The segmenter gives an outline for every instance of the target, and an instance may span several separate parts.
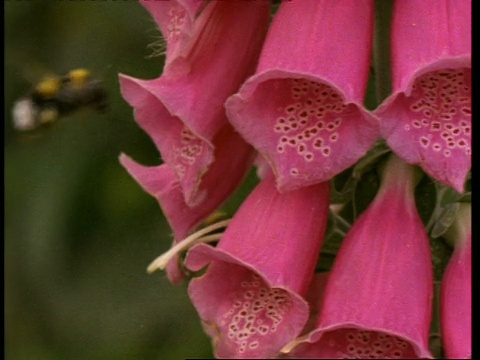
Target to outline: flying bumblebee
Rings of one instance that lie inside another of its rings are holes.
[[[52,124],[60,118],[70,114],[82,108],[90,107],[103,112],[108,106],[107,94],[105,89],[101,80],[92,77],[89,70],[83,68],[79,68],[69,71],[66,75],[60,76],[49,76],[45,77],[36,85],[30,90],[28,94],[15,102],[12,112],[13,120],[13,124],[16,129],[22,131],[31,131]]]

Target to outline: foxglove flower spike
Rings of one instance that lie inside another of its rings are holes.
[[[123,97],[135,108],[135,116],[138,123],[151,137],[159,150],[164,161],[177,174],[186,202],[190,206],[196,206],[204,200],[198,190],[203,176],[215,160],[214,156],[215,146],[213,142],[215,137],[228,123],[224,107],[225,100],[236,91],[245,78],[254,71],[269,20],[270,3],[266,1],[246,2],[242,0],[210,1],[195,20],[192,38],[185,52],[181,66],[175,62],[168,67],[160,78],[152,80],[142,80],[124,76],[120,77]]]

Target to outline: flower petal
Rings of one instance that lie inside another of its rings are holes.
[[[309,0],[305,1],[282,2],[268,33],[256,73],[243,85],[238,94],[231,97],[226,104],[227,114],[232,124],[270,163],[277,177],[277,185],[280,191],[289,190],[328,180],[353,164],[371,147],[379,135],[378,122],[362,105],[368,79],[373,19],[373,3],[369,1],[354,1]]]
[[[152,80],[141,80],[124,76],[120,78],[123,96],[135,109],[135,116],[139,124],[152,138],[159,149],[165,162],[177,173],[188,205],[194,206],[201,201],[197,190],[201,178],[213,161],[213,139],[228,122],[224,107],[225,100],[238,89],[241,83],[254,69],[268,23],[270,4],[264,1],[246,3],[244,0],[209,2],[195,21],[191,44],[180,70],[175,63],[160,78]]]
[[[202,138],[209,139],[226,123],[224,105],[226,99],[237,90],[246,77],[254,71],[268,26],[270,6],[268,2],[263,1],[247,3],[241,0],[211,2],[207,5],[195,22],[195,30],[194,39],[185,60],[188,64],[188,71],[180,75],[165,70],[157,88],[153,88],[153,94],[159,98],[170,112],[185,122],[192,131]]]
[[[441,287],[440,312],[442,335],[442,340],[447,358],[454,359],[463,359],[472,358],[472,254],[471,243],[472,239],[471,220],[471,205],[467,203],[461,203],[452,231],[453,232],[447,235],[454,236],[455,249],[443,276]]]
[[[120,161],[135,180],[141,185],[144,190],[157,199],[168,222],[173,230],[175,242],[181,241],[224,202],[239,185],[252,165],[255,155],[253,149],[236,133],[227,125],[215,139],[216,150],[215,155],[216,160],[203,177],[198,192],[202,203],[192,207],[185,202],[178,178],[174,172],[165,164],[159,166],[147,167],[136,163],[125,155],[120,156]],[[177,283],[183,278],[180,274],[178,256],[167,266],[167,274],[172,282]]]
[[[409,163],[419,165],[428,174],[437,180],[452,187],[459,192],[463,192],[465,180],[471,164],[471,2],[462,0],[453,2],[447,1],[412,1],[395,2],[392,30],[392,50],[393,94],[374,113],[381,118],[381,134],[395,153]]]
[[[162,155],[164,161],[176,174],[188,205],[194,206],[201,201],[197,193],[198,184],[202,176],[214,161],[213,144],[198,137],[183,123],[176,116],[171,114],[160,100],[151,93],[158,89],[159,81],[147,81],[121,76],[120,80],[124,98],[135,108],[135,117],[138,124],[152,139]]]
[[[139,3],[144,6],[150,13],[156,22],[160,29],[166,42],[166,67],[168,67],[172,60],[179,56],[191,40],[192,39],[195,17],[200,8],[203,4],[203,0],[182,0],[160,1],[153,1],[143,0]]]
[[[433,294],[433,280],[429,241],[421,220],[416,210],[413,192],[413,169],[395,158],[387,166],[383,185],[373,202],[355,222],[343,242],[329,276],[325,291],[317,329],[310,333],[306,341],[293,351],[292,356],[320,358],[360,358],[369,357],[386,358],[397,357],[401,358],[432,357],[427,348],[431,314],[431,305]]]
[[[471,235],[468,242],[463,250],[455,251],[446,269],[442,283],[441,308],[442,340],[447,358],[454,359],[463,359],[472,358],[472,298]]]
[[[189,293],[193,303],[201,317],[206,331],[214,339],[215,353],[218,358],[261,358],[275,355],[282,347],[298,335],[308,319],[308,305],[304,299],[314,270],[323,238],[328,214],[329,190],[328,182],[283,194],[278,193],[275,187],[274,177],[271,173],[253,191],[238,211],[227,228],[216,248],[203,244],[197,245],[188,252],[185,265],[194,272],[209,264],[205,274],[192,280],[189,287]]]

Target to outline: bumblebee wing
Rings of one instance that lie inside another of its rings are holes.
[[[38,117],[39,109],[30,98],[23,98],[15,102],[12,110],[13,126],[18,130],[23,131],[27,131],[35,129],[39,126]]]

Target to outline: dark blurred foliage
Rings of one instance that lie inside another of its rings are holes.
[[[208,337],[204,335],[197,315],[188,298],[185,285],[172,286],[162,272],[147,276],[146,265],[171,245],[170,231],[155,200],[143,192],[118,163],[119,153],[125,152],[141,163],[152,165],[159,163],[159,155],[149,138],[135,124],[131,107],[120,98],[118,72],[141,78],[155,78],[162,72],[162,58],[148,58],[152,51],[147,47],[161,37],[149,15],[137,1],[4,1],[5,19],[5,145],[5,355],[7,359],[177,359],[212,356]],[[11,112],[12,104],[46,73],[62,74],[75,67],[87,67],[104,80],[109,94],[110,106],[105,115],[86,109],[62,119],[47,131],[21,135],[12,128]]]

